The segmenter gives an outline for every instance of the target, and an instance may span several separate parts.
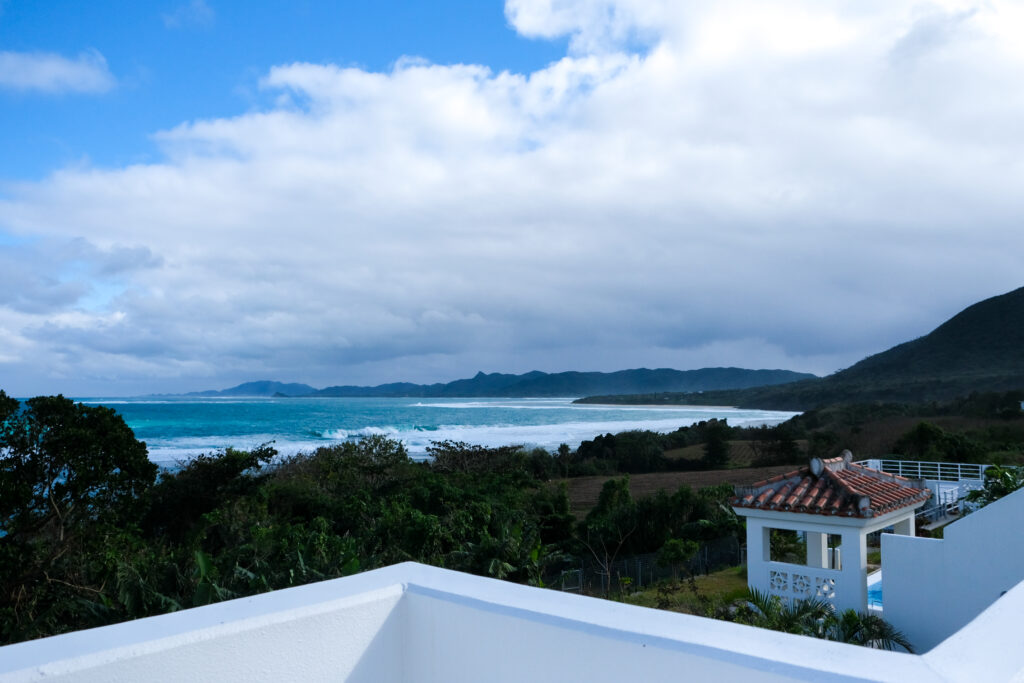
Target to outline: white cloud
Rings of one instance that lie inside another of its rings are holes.
[[[218,375],[273,377],[317,384],[447,379],[482,370],[616,369],[646,365],[789,366],[823,373],[926,331],[965,305],[1021,285],[1024,138],[1019,127],[1024,105],[1018,86],[1024,60],[1013,30],[1021,15],[1008,3],[878,1],[764,3],[736,0],[711,3],[514,0],[506,6],[510,22],[525,35],[573,35],[572,54],[536,73],[517,75],[470,65],[440,66],[402,59],[387,73],[304,63],[276,66],[260,81],[270,105],[236,117],[184,123],[157,136],[167,153],[165,162],[110,170],[69,169],[16,189],[0,205],[0,229],[57,241],[86,236],[106,261],[141,265],[119,272],[116,293],[93,299],[38,281],[39,312],[18,312],[21,361],[68,379],[82,366],[97,383],[191,374],[209,385]]]
[[[0,51],[0,88],[25,91],[38,91],[48,93],[105,93],[116,86],[116,80],[110,72],[105,59],[98,51],[88,50],[71,59],[53,53]]]
[[[177,29],[186,27],[209,28],[215,23],[216,17],[215,11],[203,0],[192,0],[188,3],[178,6],[173,12],[161,14],[161,18],[166,28]]]

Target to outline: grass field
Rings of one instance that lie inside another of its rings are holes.
[[[665,490],[670,493],[685,485],[698,489],[702,487],[726,483],[734,485],[748,485],[794,469],[794,465],[785,466],[680,472],[664,472],[630,475],[630,493],[635,498],[641,498],[655,494],[658,490]],[[614,477],[602,476],[573,477],[563,481],[567,484],[570,509],[578,518],[582,518],[596,505],[601,489],[605,482]]]
[[[740,467],[750,467],[756,456],[748,441],[730,441],[730,465],[735,468]],[[698,444],[684,448],[665,451],[665,457],[671,459],[683,459],[693,461],[700,461],[704,455],[704,444]]]
[[[747,595],[747,580],[745,572],[746,568],[741,566],[729,568],[707,575],[695,577],[693,586],[686,580],[676,582],[666,581],[646,590],[623,596],[622,601],[630,604],[690,614],[706,615],[716,607],[722,606],[743,598]],[[692,589],[696,586],[696,594]]]

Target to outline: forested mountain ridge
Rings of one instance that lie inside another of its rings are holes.
[[[1024,376],[1024,286],[1006,294],[984,300],[969,307],[941,325],[929,334],[869,357],[832,377],[845,381],[864,380],[919,380],[923,378],[939,376],[946,379],[979,377]]]
[[[614,372],[573,372],[549,373],[534,371],[523,374],[479,373],[471,378],[427,385],[404,382],[370,386],[335,386],[319,389],[303,384],[287,384],[269,381],[250,382],[220,391],[191,392],[188,396],[253,397],[287,396],[348,397],[437,397],[441,398],[490,397],[553,397],[580,396],[597,393],[622,394],[653,392],[692,392],[736,389],[798,381],[814,377],[814,375],[783,370],[753,370],[730,367],[687,370],[641,368]]]
[[[975,392],[997,392],[1024,389],[1024,288],[984,300],[965,309],[926,335],[871,356],[826,378],[807,380],[781,386],[768,386],[736,391],[718,391],[690,394],[667,393],[630,396],[591,396],[581,402],[722,404],[771,409],[808,410],[822,405],[879,401],[902,402],[945,401]]]
[[[325,388],[313,394],[319,396],[399,396],[422,397],[542,397],[577,396],[598,392],[613,394],[637,393],[651,391],[696,391],[734,389],[796,381],[814,376],[785,370],[752,370],[736,368],[708,368],[687,371],[642,368],[608,373],[598,372],[575,372],[547,373],[535,371],[519,375],[481,372],[471,379],[458,380],[445,384],[421,385],[403,383],[369,387],[342,386]]]
[[[261,397],[279,395],[283,394],[289,396],[302,395],[317,391],[314,387],[305,384],[295,383],[285,383],[274,381],[265,380],[259,381],[247,382],[228,389],[220,390],[211,390],[187,393],[186,396],[212,397]]]

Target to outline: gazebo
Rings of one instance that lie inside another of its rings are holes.
[[[923,481],[912,480],[852,463],[851,451],[843,451],[841,456],[829,459],[813,458],[807,466],[746,487],[736,487],[736,494],[730,501],[735,513],[746,517],[748,587],[788,600],[819,598],[831,601],[839,611],[851,608],[860,611],[867,610],[867,534],[891,528],[895,534],[915,535],[915,512],[932,494]],[[801,565],[772,555],[771,542],[772,530],[787,530],[804,534],[806,541],[806,561]]]

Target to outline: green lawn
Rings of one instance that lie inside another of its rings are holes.
[[[691,614],[708,615],[717,609],[734,601],[745,597],[747,593],[746,566],[725,569],[708,575],[696,577],[692,583],[687,580],[672,581],[668,580],[646,590],[623,596],[622,601],[631,604]]]

